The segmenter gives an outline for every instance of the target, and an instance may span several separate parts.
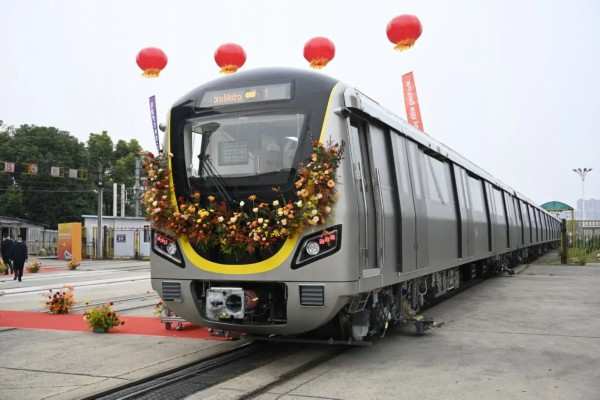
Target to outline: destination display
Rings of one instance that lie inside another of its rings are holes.
[[[207,91],[203,96],[198,106],[201,107],[209,107],[238,104],[261,102],[281,100],[287,100],[291,99],[291,83],[280,84],[264,85],[223,90]]]

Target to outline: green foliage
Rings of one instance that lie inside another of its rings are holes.
[[[87,143],[88,147],[89,159],[90,168],[91,166],[95,172],[99,166],[105,168],[110,166],[110,163],[113,158],[113,144],[112,140],[106,131],[104,131],[100,134],[91,133]]]
[[[26,215],[26,209],[23,203],[23,192],[17,185],[12,185],[0,195],[0,215]]]
[[[91,329],[99,329],[108,330],[113,327],[125,324],[123,323],[125,322],[121,320],[116,312],[112,310],[112,303],[108,303],[94,308],[84,313],[84,317]]]
[[[106,131],[90,134],[87,145],[68,133],[53,127],[45,127],[30,125],[23,125],[17,128],[5,125],[0,120],[0,161],[11,161],[20,166],[30,163],[38,163],[38,175],[30,175],[18,169],[14,177],[8,174],[0,174],[0,215],[29,219],[55,229],[58,223],[79,221],[82,214],[95,214],[97,208],[95,191],[99,165],[109,173],[104,176],[105,187],[108,192],[112,186],[112,182],[124,183],[129,187],[133,186],[134,180],[135,158],[142,148],[135,138],[129,141],[119,140],[113,150],[113,141]],[[84,180],[50,176],[51,166],[87,170],[87,176]],[[105,195],[105,212],[110,212],[112,201],[109,195]]]

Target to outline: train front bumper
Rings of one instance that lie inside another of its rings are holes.
[[[197,287],[198,281],[152,278],[152,287],[160,294],[168,308],[179,316],[196,325],[226,330],[238,331],[256,335],[296,335],[316,329],[331,321],[357,290],[358,282],[284,282],[286,289],[286,318],[283,322],[264,324],[256,324],[209,320],[203,316],[203,299],[199,297]],[[322,302],[315,300],[315,292],[319,293],[322,289]]]

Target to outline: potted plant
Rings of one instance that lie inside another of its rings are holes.
[[[4,264],[2,260],[0,260],[0,274],[4,274],[7,270],[7,268],[5,264]]]
[[[67,267],[69,270],[73,270],[77,269],[80,264],[78,261],[72,260],[68,262]]]
[[[120,319],[116,312],[112,308],[113,303],[107,303],[99,306],[85,312],[84,317],[91,329],[96,333],[106,333],[112,328],[120,325],[124,325],[124,321]]]
[[[26,271],[30,273],[35,273],[39,272],[40,269],[42,264],[41,263],[39,260],[32,260],[28,265],[26,268]]]
[[[47,298],[45,305],[49,313],[56,314],[68,314],[75,302],[74,294],[74,290],[71,286],[66,286],[63,290],[54,291],[51,289],[48,291]]]

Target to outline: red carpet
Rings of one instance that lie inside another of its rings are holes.
[[[86,331],[92,333],[82,314],[77,314],[55,315],[46,313],[19,311],[0,311],[0,327],[8,327],[30,329],[43,329],[69,331]],[[122,316],[121,319],[125,321],[125,324],[110,330],[110,333],[117,334],[129,334],[172,337],[218,340],[223,340],[222,338],[211,336],[207,329],[186,324],[183,330],[167,330],[158,318],[148,317]]]
[[[62,267],[58,267],[42,266],[38,272],[36,273],[31,273],[24,269],[24,274],[27,275],[32,275],[41,273],[58,272],[64,272],[68,271],[66,268]]]

